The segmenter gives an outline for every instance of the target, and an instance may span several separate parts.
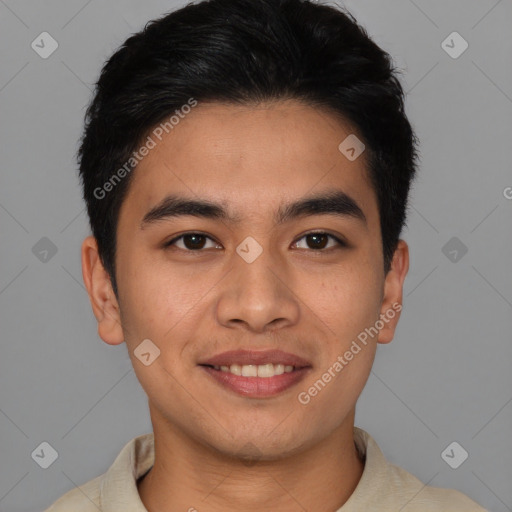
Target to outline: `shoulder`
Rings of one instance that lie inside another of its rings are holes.
[[[365,431],[356,427],[354,433],[354,438],[358,451],[365,456],[365,467],[359,483],[355,491],[344,507],[339,512],[353,512],[361,510],[396,511],[407,512],[487,512],[484,508],[459,491],[426,485],[415,476],[404,469],[388,461],[374,439]]]
[[[100,509],[100,487],[103,474],[93,479],[82,485],[71,490],[62,496],[43,512],[68,512],[71,510],[74,512],[98,512]]]
[[[43,512],[97,512],[104,507],[117,510],[127,510],[127,503],[131,506],[133,510],[144,510],[140,501],[137,488],[137,478],[149,470],[154,462],[154,438],[152,432],[135,437],[126,443],[106,472],[82,485],[76,487],[62,496]],[[134,504],[137,508],[133,508]]]
[[[402,494],[404,502],[402,512],[425,512],[429,511],[444,512],[487,512],[484,508],[464,494],[456,490],[429,486],[424,484],[412,474],[401,468],[389,463],[389,475],[398,494]]]

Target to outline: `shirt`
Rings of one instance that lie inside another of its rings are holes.
[[[368,433],[358,427],[354,427],[354,438],[356,446],[365,463],[362,476],[355,490],[344,505],[335,512],[359,512],[363,511],[396,512],[488,512],[460,491],[426,486],[417,478],[403,469],[388,462],[375,441]],[[154,461],[154,433],[149,433],[134,438],[125,445],[106,473],[66,493],[44,512],[147,512],[140,498],[137,488],[137,480],[152,468]]]

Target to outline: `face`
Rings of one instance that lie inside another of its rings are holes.
[[[401,240],[389,273],[385,276],[377,201],[366,171],[365,153],[351,161],[337,147],[354,130],[330,114],[292,100],[255,107],[200,103],[166,135],[137,166],[119,215],[116,261],[119,301],[115,298],[95,250],[94,239],[87,238],[83,246],[83,274],[98,322],[100,335],[108,344],[126,343],[138,379],[147,393],[155,431],[167,424],[199,442],[224,454],[250,455],[251,450],[267,460],[302,451],[346,426],[371,369],[377,344],[391,341],[399,315],[403,282],[408,266],[407,245]],[[205,366],[216,355],[239,350],[251,352],[245,360],[241,354],[214,361],[229,366],[229,372]],[[240,368],[250,361],[262,364],[274,361],[275,366]],[[297,358],[291,361],[281,354],[260,354],[269,350],[279,350]],[[147,366],[137,356],[139,345],[145,349]],[[206,203],[191,210],[189,201]],[[282,372],[285,361],[295,369]]]

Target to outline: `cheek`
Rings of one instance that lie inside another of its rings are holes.
[[[302,388],[296,398],[303,411],[301,418],[301,429],[305,432],[314,432],[315,436],[322,437],[326,436],[344,422],[355,406],[369,376],[375,354],[375,346],[368,345],[352,356],[350,362],[345,359],[343,364],[338,360],[338,356],[343,357],[346,351],[341,351],[332,358],[327,365],[317,372],[313,379]]]
[[[330,343],[325,352],[322,368],[318,373],[320,380],[319,386],[326,385],[318,395],[323,395],[318,402],[318,406],[331,402],[339,405],[337,412],[339,418],[344,417],[355,403],[366,383],[375,357],[377,336],[376,331],[371,329],[379,318],[381,302],[381,292],[382,284],[378,273],[372,265],[361,265],[355,264],[350,268],[346,267],[330,281],[329,292],[326,296],[325,307],[329,307]]]
[[[204,280],[187,275],[186,272],[173,270],[171,266],[157,261],[134,257],[130,262],[125,262],[119,269],[119,281],[123,282],[121,301],[129,337],[153,337],[164,342],[175,325],[179,324],[189,316],[195,305],[204,287]]]
[[[330,327],[332,336],[339,336],[337,344],[342,348],[349,338],[355,337],[367,327],[374,324],[379,317],[381,303],[382,285],[379,274],[369,265],[345,265],[342,269],[329,271],[329,276],[319,281],[312,280],[304,285],[310,290],[308,304],[315,313]]]

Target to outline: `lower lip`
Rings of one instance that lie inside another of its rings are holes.
[[[206,366],[201,366],[204,370],[218,382],[229,389],[237,393],[246,397],[253,397],[262,398],[275,396],[291,387],[299,382],[303,379],[310,368],[306,367],[271,377],[245,377],[235,375],[229,372],[225,372]]]

